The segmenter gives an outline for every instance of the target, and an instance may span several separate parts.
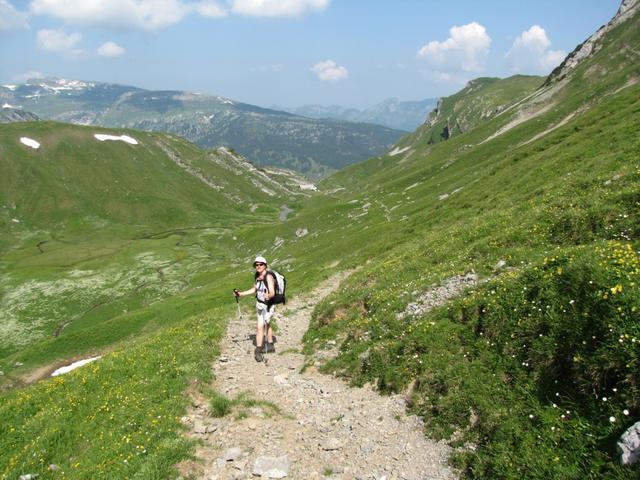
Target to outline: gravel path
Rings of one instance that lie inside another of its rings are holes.
[[[250,335],[255,332],[254,314],[243,313],[243,318],[231,321],[221,346],[222,354],[213,367],[215,375],[214,388],[232,399],[243,393],[253,399],[267,402],[256,405],[235,406],[231,414],[221,418],[212,417],[206,401],[193,396],[193,406],[183,421],[190,429],[189,435],[204,440],[197,450],[198,461],[184,462],[177,467],[184,477],[214,480],[261,478],[320,479],[454,479],[457,475],[446,465],[450,450],[444,443],[431,441],[424,436],[420,419],[405,414],[405,402],[401,396],[381,396],[368,388],[351,388],[343,381],[309,368],[300,374],[304,361],[301,341],[315,305],[338,286],[344,275],[336,275],[303,298],[299,298],[287,305],[288,314],[279,314],[276,353],[268,353],[266,364],[255,362]]]

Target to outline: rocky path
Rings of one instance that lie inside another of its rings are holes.
[[[259,478],[323,479],[452,479],[457,477],[447,465],[448,446],[424,438],[420,419],[406,415],[402,396],[384,397],[367,388],[351,388],[341,380],[319,373],[313,367],[300,374],[304,361],[301,342],[314,307],[325,296],[338,286],[343,276],[335,276],[307,295],[287,305],[288,314],[279,314],[276,353],[268,353],[266,364],[255,362],[251,336],[255,331],[254,315],[245,313],[242,318],[231,321],[222,344],[222,354],[213,367],[215,375],[214,388],[230,398],[251,398],[259,402],[238,402],[230,414],[218,419],[212,416],[206,401],[194,399],[194,406],[183,420],[190,428],[190,435],[203,439],[203,445],[197,449],[198,461],[184,463],[178,468],[185,477],[217,480]]]

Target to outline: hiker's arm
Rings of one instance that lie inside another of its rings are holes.
[[[265,300],[269,300],[275,296],[275,286],[274,279],[273,275],[267,275],[267,287],[268,291],[265,295]]]
[[[243,296],[254,295],[256,292],[256,290],[255,286],[250,289],[243,291],[238,291],[238,296]]]

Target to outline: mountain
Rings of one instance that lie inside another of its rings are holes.
[[[333,120],[312,119],[242,103],[221,97],[180,91],[151,91],[120,85],[59,79],[40,79],[29,81],[25,84],[0,86],[0,101],[18,105],[42,118],[85,125],[96,125],[118,128],[128,128],[177,134],[204,148],[224,146],[232,148],[255,164],[277,166],[299,171],[310,177],[319,178],[346,165],[360,161],[383,152],[401,136],[403,132],[377,125]]]
[[[310,198],[262,195],[253,182],[235,184],[239,199],[227,198],[170,159],[152,142],[159,137],[204,171],[207,153],[173,136],[126,131],[140,143],[97,143],[93,127],[66,126],[64,135],[47,122],[0,125],[1,191],[21,196],[19,205],[5,204],[7,222],[0,231],[0,323],[3,345],[13,342],[0,356],[1,383],[18,387],[72,360],[102,355],[101,359],[68,375],[4,392],[0,404],[0,469],[8,479],[32,473],[50,477],[52,464],[69,478],[168,477],[187,473],[197,452],[180,419],[193,408],[210,422],[215,411],[238,407],[220,422],[262,421],[266,413],[248,393],[229,398],[224,377],[215,379],[220,391],[212,391],[212,361],[233,367],[234,358],[219,357],[218,343],[228,321],[253,328],[230,293],[234,287],[251,284],[251,261],[258,252],[287,276],[289,292],[306,298],[321,281],[347,271],[351,275],[313,311],[303,350],[279,352],[278,357],[305,353],[306,365],[384,394],[401,392],[410,413],[420,417],[420,430],[452,446],[452,463],[461,478],[550,479],[638,479],[637,466],[622,465],[616,443],[640,418],[640,336],[640,174],[637,127],[640,123],[640,93],[637,46],[640,42],[639,1],[625,1],[613,21],[569,56],[577,60],[546,78],[476,79],[460,92],[444,99],[431,121],[400,140],[387,153],[350,166],[323,180]],[[59,229],[66,208],[84,211],[72,199],[82,197],[89,214],[118,220],[83,229]],[[150,200],[126,205],[126,194],[135,195],[139,188]],[[294,212],[284,221],[278,216],[285,198]],[[290,315],[286,312],[277,321],[286,337]],[[28,135],[42,145],[36,150],[18,140]],[[56,184],[76,173],[82,194],[73,192],[74,180]],[[110,210],[110,196],[127,211]],[[202,442],[219,442],[217,429]],[[330,424],[339,431],[351,417]],[[130,172],[150,176],[133,183]],[[170,198],[176,198],[176,215],[171,214]],[[221,178],[232,178],[233,164]],[[129,188],[118,192],[116,180]],[[15,339],[32,338],[21,346]]]
[[[437,103],[437,99],[427,99],[419,101],[400,101],[392,97],[375,105],[362,110],[337,106],[310,105],[292,108],[286,108],[274,107],[294,114],[317,119],[329,118],[354,122],[362,122],[376,124],[399,130],[413,131],[424,122]]]

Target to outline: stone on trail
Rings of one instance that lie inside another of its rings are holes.
[[[286,374],[281,374],[273,377],[274,380],[276,384],[281,385],[288,385],[289,383],[288,378]]]
[[[227,450],[222,458],[226,461],[235,461],[239,459],[242,455],[243,452],[241,448],[235,447]]]
[[[338,450],[342,448],[343,446],[342,442],[336,438],[335,437],[331,437],[326,440],[322,446],[322,449],[326,451]]]
[[[279,457],[273,457],[263,456],[256,458],[253,468],[252,474],[266,478],[278,479],[283,478],[288,476],[290,465],[290,463],[287,455]]]
[[[198,434],[205,434],[215,432],[217,429],[217,427],[213,425],[203,423],[202,421],[196,420],[196,422],[194,426],[193,431]]]
[[[241,460],[233,463],[233,468],[237,470],[244,471],[246,466],[246,460]]]

